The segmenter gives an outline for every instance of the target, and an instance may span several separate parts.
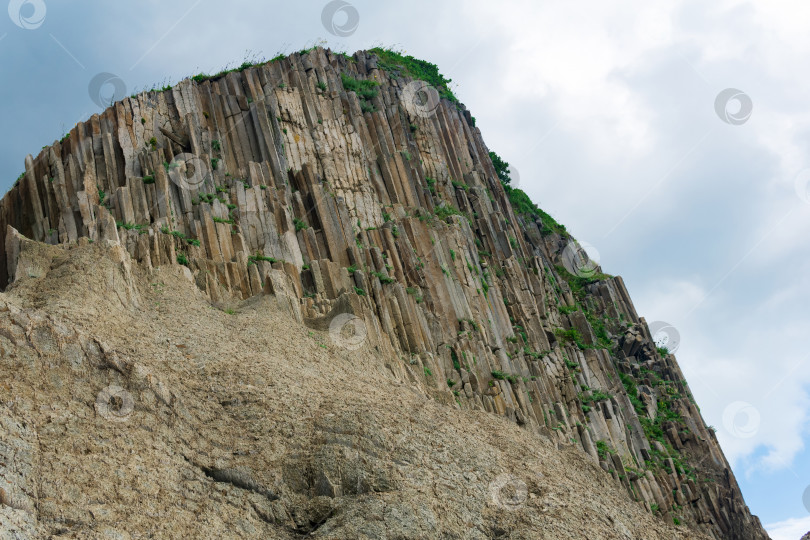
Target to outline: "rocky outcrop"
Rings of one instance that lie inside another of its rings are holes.
[[[633,499],[670,524],[686,524],[716,538],[767,539],[758,519],[750,514],[712,430],[705,425],[675,357],[657,348],[644,319],[638,316],[622,280],[593,269],[573,239],[545,214],[513,206],[515,193],[503,187],[472,115],[443,88],[436,90],[410,78],[408,67],[389,56],[360,51],[352,57],[316,49],[210,78],[186,79],[170,90],[136,95],[76,126],[67,137],[25,160],[25,172],[0,204],[0,232],[6,251],[0,255],[0,283],[11,285],[46,271],[37,252],[47,246],[97,242],[118,250],[121,269],[131,260],[143,271],[178,264],[215,305],[264,294],[296,321],[330,333],[343,348],[376,347],[394,377],[451,406],[499,415],[558,444],[578,448]],[[273,491],[242,468],[202,468],[208,477],[273,501]],[[331,497],[345,488],[329,474],[316,479],[316,490]],[[117,294],[126,305],[137,305],[139,292],[130,286]],[[20,441],[30,435],[17,425]]]

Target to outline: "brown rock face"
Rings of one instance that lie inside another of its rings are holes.
[[[674,356],[657,350],[645,321],[637,315],[621,278],[598,273],[563,229],[537,212],[516,213],[468,111],[409,78],[407,70],[365,51],[345,56],[319,49],[203,81],[185,80],[169,91],[131,97],[74,128],[68,137],[25,161],[26,173],[0,203],[0,335],[1,373],[9,383],[0,416],[4,445],[0,445],[0,524],[31,536],[169,536],[373,538],[718,538],[753,540],[768,538],[757,518],[751,515],[712,431],[705,426]]]

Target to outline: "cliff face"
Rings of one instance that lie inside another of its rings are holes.
[[[172,89],[133,96],[74,128],[67,137],[25,161],[25,173],[0,203],[0,282],[14,288],[48,273],[52,266],[31,255],[30,240],[57,245],[92,242],[120,248],[120,260],[133,259],[138,272],[185,265],[198,289],[217,307],[264,293],[289,318],[330,335],[332,346],[345,351],[371,351],[391,377],[450,407],[500,416],[557,445],[561,452],[578,449],[633,500],[673,528],[680,523],[713,538],[767,539],[758,519],[750,514],[714,434],[704,423],[674,356],[656,347],[644,319],[638,316],[621,278],[602,274],[561,226],[502,184],[473,118],[426,66],[388,53],[357,52],[352,58],[319,49],[213,77],[184,80]],[[141,294],[134,285],[123,288],[127,304],[138,307]],[[328,478],[312,489],[336,497]],[[411,76],[428,77],[438,90]]]

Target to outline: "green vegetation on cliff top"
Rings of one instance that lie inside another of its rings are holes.
[[[543,225],[540,233],[546,236],[555,232],[564,237],[568,236],[565,226],[560,224],[552,217],[537,206],[523,190],[509,186],[512,180],[509,171],[509,164],[502,159],[497,153],[490,151],[489,156],[492,162],[498,177],[507,195],[515,213],[532,220],[540,220]]]
[[[378,55],[378,67],[394,75],[404,75],[424,81],[436,88],[440,96],[454,103],[459,101],[450,89],[451,79],[447,79],[440,73],[438,68],[435,64],[406,55],[393,49],[377,47],[368,51]]]
[[[451,79],[445,78],[439,71],[438,67],[434,64],[403,53],[392,48],[376,47],[368,51],[378,56],[378,67],[388,72],[394,76],[406,76],[425,81],[436,88],[440,96],[457,104],[458,100],[450,88]],[[200,73],[191,77],[196,82],[202,82],[219,78],[232,72],[240,72],[251,67],[275,62],[287,58],[285,54],[280,54],[268,61],[249,53],[244,60],[238,67],[232,68],[228,66],[219,72],[211,75],[204,73]],[[312,51],[315,47],[298,51],[299,54],[306,54]],[[350,60],[354,59],[345,53],[338,53]],[[161,88],[165,90],[171,88],[171,86]]]

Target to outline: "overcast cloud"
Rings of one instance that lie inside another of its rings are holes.
[[[103,72],[117,76],[129,94],[154,84],[240,63],[248,50],[269,57],[310,46],[324,38],[332,48],[350,52],[378,45],[394,45],[435,63],[457,84],[456,93],[476,117],[487,144],[518,170],[522,189],[578,237],[598,249],[605,272],[623,275],[638,310],[649,321],[666,321],[678,329],[681,340],[677,355],[707,422],[715,427],[752,511],[761,517],[776,538],[796,538],[810,528],[810,512],[801,499],[810,482],[808,411],[810,403],[810,253],[807,240],[810,224],[809,88],[810,4],[805,1],[624,2],[445,1],[355,1],[335,15],[334,27],[321,24],[325,2],[261,2],[200,0],[131,2],[12,0],[8,17],[0,16],[0,124],[4,134],[0,152],[0,190],[7,191],[22,170],[24,157],[65,134],[76,123],[101,110],[87,91],[93,77]],[[716,97],[729,87],[744,93],[716,111]],[[353,8],[360,20],[355,31],[350,29]]]

